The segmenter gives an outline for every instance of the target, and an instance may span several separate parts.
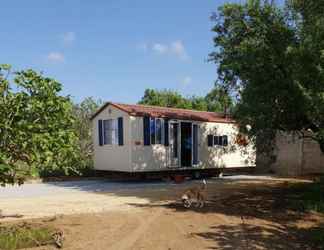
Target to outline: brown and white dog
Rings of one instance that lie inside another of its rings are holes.
[[[195,202],[196,207],[202,208],[203,207],[204,207],[206,199],[206,192],[207,184],[205,180],[203,180],[203,182],[200,186],[196,186],[186,190],[181,197],[182,202],[185,208],[187,208],[191,207],[192,203]]]

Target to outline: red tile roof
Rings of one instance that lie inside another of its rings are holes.
[[[199,111],[184,109],[164,107],[144,105],[135,104],[137,105],[115,103],[111,102],[108,102],[102,106],[91,118],[91,120],[93,119],[102,111],[108,106],[111,105],[133,116],[146,116],[166,118],[175,119],[185,120],[200,121],[211,122],[232,123],[236,123],[233,119],[229,117],[225,117],[224,114],[218,113],[213,112]]]

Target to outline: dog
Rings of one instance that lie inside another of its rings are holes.
[[[203,183],[199,186],[193,187],[189,189],[186,190],[181,197],[182,202],[185,208],[190,208],[193,202],[195,202],[196,206],[197,207],[201,208],[204,207],[206,198],[206,191],[207,185],[206,180],[203,180]]]

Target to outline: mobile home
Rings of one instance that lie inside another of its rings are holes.
[[[221,114],[210,112],[142,105],[132,105],[108,102],[104,105],[92,116],[94,152],[94,166],[96,170],[125,172],[129,173],[165,171],[192,171],[249,168],[255,167],[255,151],[253,146],[249,143],[243,146],[236,141],[239,135],[237,126],[234,120]]]

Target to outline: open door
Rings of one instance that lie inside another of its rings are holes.
[[[181,166],[184,167],[188,167],[192,166],[192,151],[193,147],[192,132],[192,123],[188,122],[181,122]]]
[[[192,162],[193,165],[198,165],[199,163],[198,153],[199,149],[199,142],[198,144],[199,136],[199,125],[197,124],[193,124],[192,127],[192,140],[193,144],[192,149],[192,153],[193,157]]]
[[[179,167],[179,151],[180,147],[179,140],[180,136],[179,129],[179,123],[175,122],[170,122],[169,136],[170,136],[169,144],[170,148],[170,159],[171,167]]]

